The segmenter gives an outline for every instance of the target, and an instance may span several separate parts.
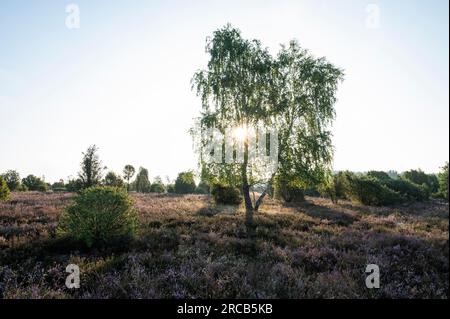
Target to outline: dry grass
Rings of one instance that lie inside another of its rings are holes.
[[[0,297],[7,298],[448,298],[449,273],[449,207],[447,202],[433,201],[393,207],[375,208],[355,205],[344,201],[337,205],[325,199],[308,198],[306,203],[295,205],[284,205],[272,200],[267,201],[255,217],[255,227],[250,234],[243,225],[243,210],[213,205],[209,197],[201,195],[147,195],[133,194],[141,218],[141,230],[138,240],[128,245],[117,243],[103,250],[87,250],[77,243],[54,236],[58,218],[73,194],[14,193],[10,202],[0,203]],[[82,273],[80,290],[72,291],[65,288],[65,266],[70,263],[79,264]],[[379,264],[381,272],[381,288],[372,290],[365,288],[365,266],[370,263]]]

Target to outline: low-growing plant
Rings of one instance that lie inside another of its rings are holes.
[[[273,194],[274,198],[282,200],[288,203],[293,202],[300,202],[304,201],[305,198],[304,189],[299,187],[296,185],[292,185],[293,183],[276,179],[274,186]]]
[[[89,247],[95,245],[102,246],[111,241],[119,239],[130,239],[136,236],[138,228],[138,220],[137,213],[133,206],[133,202],[131,198],[124,189],[104,186],[96,186],[81,191],[74,199],[74,203],[66,209],[60,218],[57,233],[61,236],[68,236],[83,242]]]
[[[166,188],[165,188],[164,184],[158,182],[154,182],[156,183],[151,184],[150,188],[150,192],[153,193],[164,193],[166,192]]]
[[[194,174],[192,171],[180,172],[175,182],[175,192],[179,194],[191,194],[195,192],[196,186],[194,178]]]
[[[211,193],[214,199],[215,203],[219,204],[230,205],[239,205],[242,201],[241,195],[239,189],[235,187],[231,186],[228,186],[220,184],[214,184],[212,188],[212,192]]]

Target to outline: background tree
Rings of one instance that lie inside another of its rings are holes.
[[[130,181],[134,175],[135,173],[135,168],[131,165],[127,165],[124,167],[123,174],[124,178],[127,182],[127,191],[130,191]]]
[[[441,172],[438,174],[439,184],[439,191],[440,195],[448,200],[449,200],[449,164],[448,162],[441,168]]]
[[[0,201],[5,201],[9,199],[10,195],[10,191],[5,180],[4,180],[2,176],[0,176]]]
[[[175,182],[175,193],[180,194],[191,194],[195,192],[196,186],[194,177],[194,173],[191,171],[186,171],[188,172],[183,172],[179,173],[177,178]]]
[[[40,178],[33,175],[28,175],[26,178],[22,179],[22,184],[26,186],[28,190],[33,191],[40,191],[42,192],[47,191],[48,188],[46,183]]]
[[[192,132],[199,138],[200,148],[208,143],[209,137],[203,134],[213,127],[224,134],[226,130],[236,128],[275,127],[278,132],[278,169],[267,175],[268,169],[259,163],[253,164],[249,162],[249,135],[243,136],[243,161],[237,165],[207,164],[210,176],[231,176],[231,183],[239,183],[244,199],[246,211],[246,223],[251,224],[254,212],[258,209],[264,197],[270,190],[276,175],[279,182],[291,187],[300,188],[319,183],[326,175],[330,168],[332,157],[331,134],[328,128],[334,118],[334,102],[338,83],[343,77],[342,71],[329,63],[324,58],[316,59],[294,41],[282,49],[275,60],[262,46],[258,40],[249,41],[242,38],[239,30],[227,26],[214,32],[213,37],[207,41],[206,51],[209,55],[208,69],[196,73],[192,79],[193,87],[202,101],[202,115]],[[250,195],[251,187],[262,183],[267,187],[253,204]],[[201,154],[200,158],[201,166],[206,165]]]
[[[121,188],[124,186],[124,182],[121,177],[112,171],[109,171],[106,175],[103,181],[104,185],[106,186],[117,187]]]
[[[81,180],[84,188],[93,187],[91,186],[99,185],[102,179],[103,172],[105,168],[103,167],[98,155],[98,147],[95,145],[93,145],[88,148],[86,152],[82,153],[83,157],[81,164],[81,170],[79,173],[79,177]]]
[[[63,179],[58,180],[60,181],[54,183],[51,185],[51,189],[54,191],[67,191],[67,189]]]
[[[164,193],[166,192],[166,188],[161,178],[162,177],[156,176],[150,188],[150,192],[155,193]]]
[[[136,191],[142,193],[146,193],[150,192],[151,182],[150,184],[148,170],[142,167],[140,167],[138,173],[136,177],[135,184]]]
[[[83,189],[83,184],[82,180],[78,178],[76,179],[69,178],[69,179],[66,185],[66,190],[70,192],[77,192]]]
[[[8,187],[10,191],[16,191],[19,187],[21,182],[20,180],[20,176],[18,172],[14,170],[9,170],[4,174],[2,176]]]

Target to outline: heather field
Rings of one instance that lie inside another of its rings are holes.
[[[205,195],[132,194],[140,219],[139,235],[132,243],[112,242],[105,247],[88,249],[79,243],[57,236],[55,231],[59,216],[72,199],[72,193],[13,193],[9,201],[0,203],[0,298],[448,298],[449,272],[449,202],[437,200],[379,208],[357,205],[344,200],[335,205],[328,199],[308,197],[305,203],[287,205],[269,198],[255,216],[253,229],[244,227],[244,209],[215,205],[210,197]],[[69,290],[65,287],[66,267],[70,263],[79,265],[81,272],[81,288]],[[380,266],[380,289],[367,289],[365,267],[372,263]]]

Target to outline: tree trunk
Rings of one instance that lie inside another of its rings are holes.
[[[241,168],[242,185],[242,189],[244,200],[246,212],[246,218],[245,222],[247,226],[251,226],[253,222],[253,211],[254,213],[253,204],[250,195],[250,187],[248,181],[247,171],[248,161],[248,141],[244,141],[244,159]]]

